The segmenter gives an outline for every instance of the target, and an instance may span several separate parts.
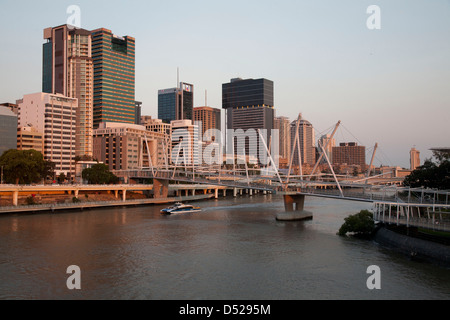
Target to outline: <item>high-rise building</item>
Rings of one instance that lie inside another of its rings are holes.
[[[315,132],[314,128],[310,122],[301,118],[299,126],[298,134],[300,145],[300,156],[302,161],[302,165],[307,164],[314,165],[316,161]],[[296,120],[291,123],[290,129],[291,135],[291,148],[294,147],[296,131],[297,131],[297,124],[298,120]],[[296,145],[293,154],[293,163],[298,165],[299,161],[298,150],[298,145]]]
[[[43,132],[38,131],[37,129],[32,126],[17,127],[17,150],[29,150],[33,149],[44,154],[44,141]]]
[[[43,46],[43,92],[55,94],[60,94],[65,97],[76,98],[78,102],[77,115],[76,119],[77,123],[76,128],[76,149],[75,151],[77,156],[92,156],[93,110],[94,78],[94,74],[92,54],[92,39],[91,32],[86,30],[67,25],[64,25],[52,28],[48,28],[44,30],[44,39],[48,40]]]
[[[216,130],[221,131],[221,110],[219,109],[205,106],[203,107],[198,107],[194,108],[194,123],[199,122],[201,123],[201,137],[204,137],[206,132],[210,130]]]
[[[234,130],[233,140],[229,141],[229,133],[226,134],[226,149],[227,154],[233,153],[237,155],[242,155],[244,151],[238,148],[239,141],[245,140],[245,155],[255,155],[261,164],[267,164],[267,154],[257,130],[261,130],[267,146],[271,138],[275,115],[274,104],[274,95],[273,82],[266,79],[246,79],[236,78],[222,85],[222,107],[225,111],[226,126],[227,130]],[[256,136],[256,143],[251,142],[247,134],[249,130]],[[235,130],[242,130],[240,135]]]
[[[135,104],[135,120],[134,124],[136,124],[140,125],[141,123],[141,118],[142,106],[142,102],[136,101]]]
[[[274,119],[274,129],[279,130],[279,154],[281,158],[288,162],[290,161],[291,153],[291,137],[290,120],[286,117],[281,116]]]
[[[76,139],[75,139],[77,127],[77,99],[63,96],[59,94],[37,93],[25,95],[22,99],[18,101],[19,109],[19,127],[32,126],[38,131],[44,133],[44,159],[55,163],[55,170],[56,176],[63,172],[69,179],[73,179],[75,173]],[[17,136],[17,127],[16,129],[16,138]]]
[[[6,151],[12,149],[17,149],[17,136],[18,116],[14,113],[8,108],[0,106],[0,156]]]
[[[135,124],[135,118],[136,102],[135,99],[135,38],[128,36],[123,37],[115,35],[110,30],[103,28],[92,30],[92,54],[94,70],[94,128],[98,128],[100,122],[117,122]]]
[[[360,166],[365,171],[366,161],[366,146],[360,146],[354,142],[349,142],[347,143],[340,143],[340,145],[336,147],[333,147],[332,152],[332,165],[356,165]]]
[[[416,148],[412,148],[410,151],[410,169],[413,171],[420,167],[421,163],[420,157],[420,153]]]
[[[199,129],[197,125],[192,124],[192,120],[177,120],[171,122],[172,134],[171,132],[172,143],[171,162],[176,165],[196,165],[200,164],[200,148]]]
[[[194,91],[194,86],[191,84],[180,82],[179,87],[177,88],[164,89],[158,91],[158,118],[162,120],[166,123],[177,120],[193,120]]]

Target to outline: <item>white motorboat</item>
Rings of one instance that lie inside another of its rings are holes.
[[[168,215],[178,213],[188,213],[197,212],[201,211],[201,208],[190,205],[180,203],[176,203],[176,204],[170,207],[161,210],[161,214],[166,214]]]

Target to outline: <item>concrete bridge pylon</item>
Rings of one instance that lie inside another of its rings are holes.
[[[277,221],[300,221],[309,220],[313,219],[313,213],[308,211],[304,210],[305,195],[301,195],[297,194],[298,195],[284,195],[285,212],[278,213],[276,217]]]

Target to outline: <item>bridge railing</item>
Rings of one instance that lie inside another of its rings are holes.
[[[138,170],[134,171],[118,171],[114,173],[119,177],[136,178],[159,179],[178,181],[190,183],[196,183],[217,185],[240,188],[248,188],[272,191],[276,188],[266,181],[258,176],[252,176],[252,178],[246,179],[246,176],[238,175],[233,175],[226,173],[199,172],[182,170],[165,170],[145,171]],[[256,182],[255,179],[261,180]]]
[[[321,195],[345,198],[362,199],[370,201],[383,200],[389,201],[393,201],[397,199],[394,194],[389,194],[387,193],[361,189],[361,190],[355,189],[357,188],[342,189],[342,195],[339,189],[323,189],[311,187],[307,187],[305,188],[296,188],[296,191],[309,194],[316,195]]]
[[[435,204],[391,203],[387,202],[375,202],[373,210],[374,214],[374,220],[389,224],[393,224],[426,228],[427,229],[439,231],[450,231],[450,206],[443,204],[439,205]]]

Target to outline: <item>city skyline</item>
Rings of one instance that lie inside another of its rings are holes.
[[[256,1],[217,3],[202,1],[127,2],[111,1],[106,8],[102,3],[59,1],[28,2],[25,6],[15,3],[3,3],[0,24],[5,32],[5,42],[10,45],[0,52],[3,70],[0,93],[0,102],[14,102],[24,95],[40,91],[42,78],[42,30],[47,27],[65,24],[70,15],[66,11],[70,5],[79,5],[81,16],[81,28],[89,30],[108,28],[121,35],[131,35],[137,39],[136,54],[136,99],[142,102],[142,114],[157,117],[157,89],[176,87],[178,67],[181,79],[196,86],[194,107],[202,106],[204,99],[204,91],[208,90],[208,106],[221,109],[222,85],[234,77],[274,80],[276,116],[287,116],[293,122],[300,112],[311,122],[319,135],[340,120],[357,138],[359,143],[369,148],[379,142],[381,152],[375,164],[409,166],[409,151],[414,146],[422,153],[422,161],[430,157],[432,147],[447,147],[450,130],[446,124],[449,114],[450,94],[446,88],[450,75],[450,22],[447,18],[450,11],[450,0],[430,3],[423,1],[398,1],[394,4],[387,1],[333,2]],[[365,10],[374,3],[381,8],[381,30],[369,30],[365,24],[369,16]],[[356,139],[344,130],[345,137],[336,135],[337,142],[348,142]],[[252,48],[259,47],[257,56]]]

